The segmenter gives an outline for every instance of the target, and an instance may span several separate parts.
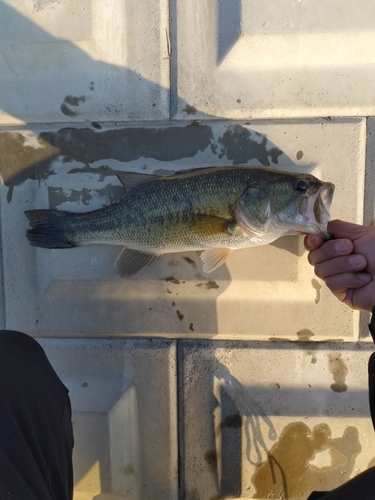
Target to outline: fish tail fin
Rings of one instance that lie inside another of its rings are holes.
[[[26,235],[31,245],[33,246],[45,248],[67,248],[76,246],[74,242],[69,239],[66,230],[66,225],[65,223],[71,214],[67,212],[55,210],[29,210],[25,212],[32,228],[27,230]]]

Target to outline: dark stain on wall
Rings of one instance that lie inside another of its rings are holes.
[[[346,378],[348,371],[348,369],[341,357],[341,354],[337,353],[338,354],[330,354],[328,359],[328,363],[329,369],[333,376],[334,382],[330,387],[335,392],[341,393],[347,391]]]
[[[25,135],[17,132],[4,132],[0,134],[0,171],[4,184],[8,187],[7,200],[9,203],[12,198],[14,187],[21,184],[27,180],[37,180],[41,181],[54,174],[50,164],[50,158],[54,157],[58,151],[49,143],[40,138],[35,138],[34,143],[30,143]]]
[[[222,146],[219,158],[226,156],[234,165],[245,164],[250,160],[257,159],[263,166],[270,166],[270,161],[276,165],[278,162],[278,157],[282,155],[282,151],[276,147],[269,145],[266,137],[247,128],[240,125],[228,126],[223,136],[219,138],[219,142]]]
[[[82,101],[83,104],[86,100],[86,96],[77,96],[67,95],[64,99],[64,100],[60,107],[61,112],[67,116],[76,116],[77,114],[76,110],[71,108],[70,106],[72,106],[75,108],[79,106]]]
[[[358,431],[353,427],[346,428],[342,437],[336,438],[331,437],[331,430],[327,424],[316,425],[312,430],[303,422],[295,422],[286,426],[280,435],[278,440],[271,448],[267,458],[256,471],[252,479],[255,490],[254,498],[306,498],[314,490],[327,491],[335,488],[347,481],[353,471],[355,458],[361,450]],[[325,451],[329,455],[331,464],[320,467],[312,464],[317,454]]]
[[[205,125],[194,126],[189,125],[185,127],[160,127],[156,128],[142,127],[112,129],[98,132],[90,128],[79,128],[71,127],[61,129],[55,132],[43,132],[39,135],[43,141],[47,142],[57,149],[65,157],[65,161],[75,160],[87,164],[109,158],[124,162],[134,161],[142,157],[152,158],[165,162],[194,157],[199,151],[203,151],[210,145],[213,138],[212,127]]]
[[[93,193],[91,189],[84,188],[81,190],[77,190],[71,189],[65,190],[61,188],[48,187],[49,209],[55,209],[65,202],[79,202],[86,206],[90,206],[90,202],[92,198]],[[108,199],[108,204],[114,203],[120,200],[124,192],[123,186],[112,186],[110,190],[104,188],[96,191],[94,193],[100,196],[106,196]]]
[[[81,173],[87,171],[98,173],[102,179],[111,174],[111,170],[105,171],[104,167],[91,167],[91,163],[112,159],[123,163],[126,170],[126,163],[144,158],[150,158],[163,162],[170,162],[193,157],[209,148],[214,155],[221,159],[225,157],[233,164],[246,164],[254,159],[256,164],[268,166],[272,163],[276,164],[282,151],[269,142],[266,137],[239,124],[227,126],[226,130],[222,136],[215,140],[212,124],[190,124],[185,126],[133,127],[101,130],[95,121],[93,128],[67,127],[51,131],[43,131],[37,136],[27,132],[18,132],[8,131],[0,134],[0,169],[3,180],[8,189],[7,200],[11,201],[14,187],[29,179],[42,181],[55,173],[51,164],[78,162],[83,164],[82,168],[72,168],[70,173]],[[82,97],[66,96],[67,104],[74,107],[82,101]]]

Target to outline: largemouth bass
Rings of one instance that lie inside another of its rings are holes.
[[[232,250],[258,245],[268,244],[282,236],[312,233],[328,237],[327,226],[334,185],[328,182],[323,182],[309,174],[291,173],[262,168],[237,166],[239,167],[211,167],[175,174],[167,177],[129,172],[115,172],[125,189],[125,194],[120,201],[104,208],[86,213],[76,213],[54,210],[30,210],[25,212],[32,226],[26,233],[31,245],[46,248],[65,248],[97,243],[125,245],[113,265],[117,273],[125,278],[135,274],[162,254],[187,251],[202,250],[203,271],[208,273],[221,266]]]

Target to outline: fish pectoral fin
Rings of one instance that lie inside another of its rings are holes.
[[[232,229],[233,221],[221,217],[208,215],[196,215],[193,219],[192,223],[194,232],[196,234],[200,234],[205,235],[214,234],[227,233],[231,234]]]
[[[203,264],[203,272],[209,273],[213,271],[222,265],[225,261],[227,257],[232,250],[227,248],[213,248],[204,250],[200,256]]]
[[[153,262],[159,255],[145,253],[137,250],[131,249],[124,247],[116,259],[114,266],[115,271],[123,278],[127,278],[135,274],[145,267]]]
[[[128,190],[156,179],[160,177],[159,176],[134,172],[130,172],[114,171],[115,174],[118,179],[126,190]]]

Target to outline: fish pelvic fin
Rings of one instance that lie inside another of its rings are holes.
[[[146,266],[152,263],[159,255],[145,253],[138,250],[130,249],[125,246],[117,257],[114,264],[114,268],[117,274],[118,274],[123,278],[127,278],[137,273]]]
[[[30,222],[31,228],[26,231],[26,235],[31,245],[36,247],[49,248],[67,248],[76,246],[73,242],[69,240],[65,232],[64,222],[69,215],[69,212],[54,210],[29,210],[24,212]]]
[[[225,248],[224,249],[220,248],[213,248],[204,250],[200,256],[203,264],[203,270],[205,273],[209,273],[213,271],[222,265],[231,251],[231,249]]]

